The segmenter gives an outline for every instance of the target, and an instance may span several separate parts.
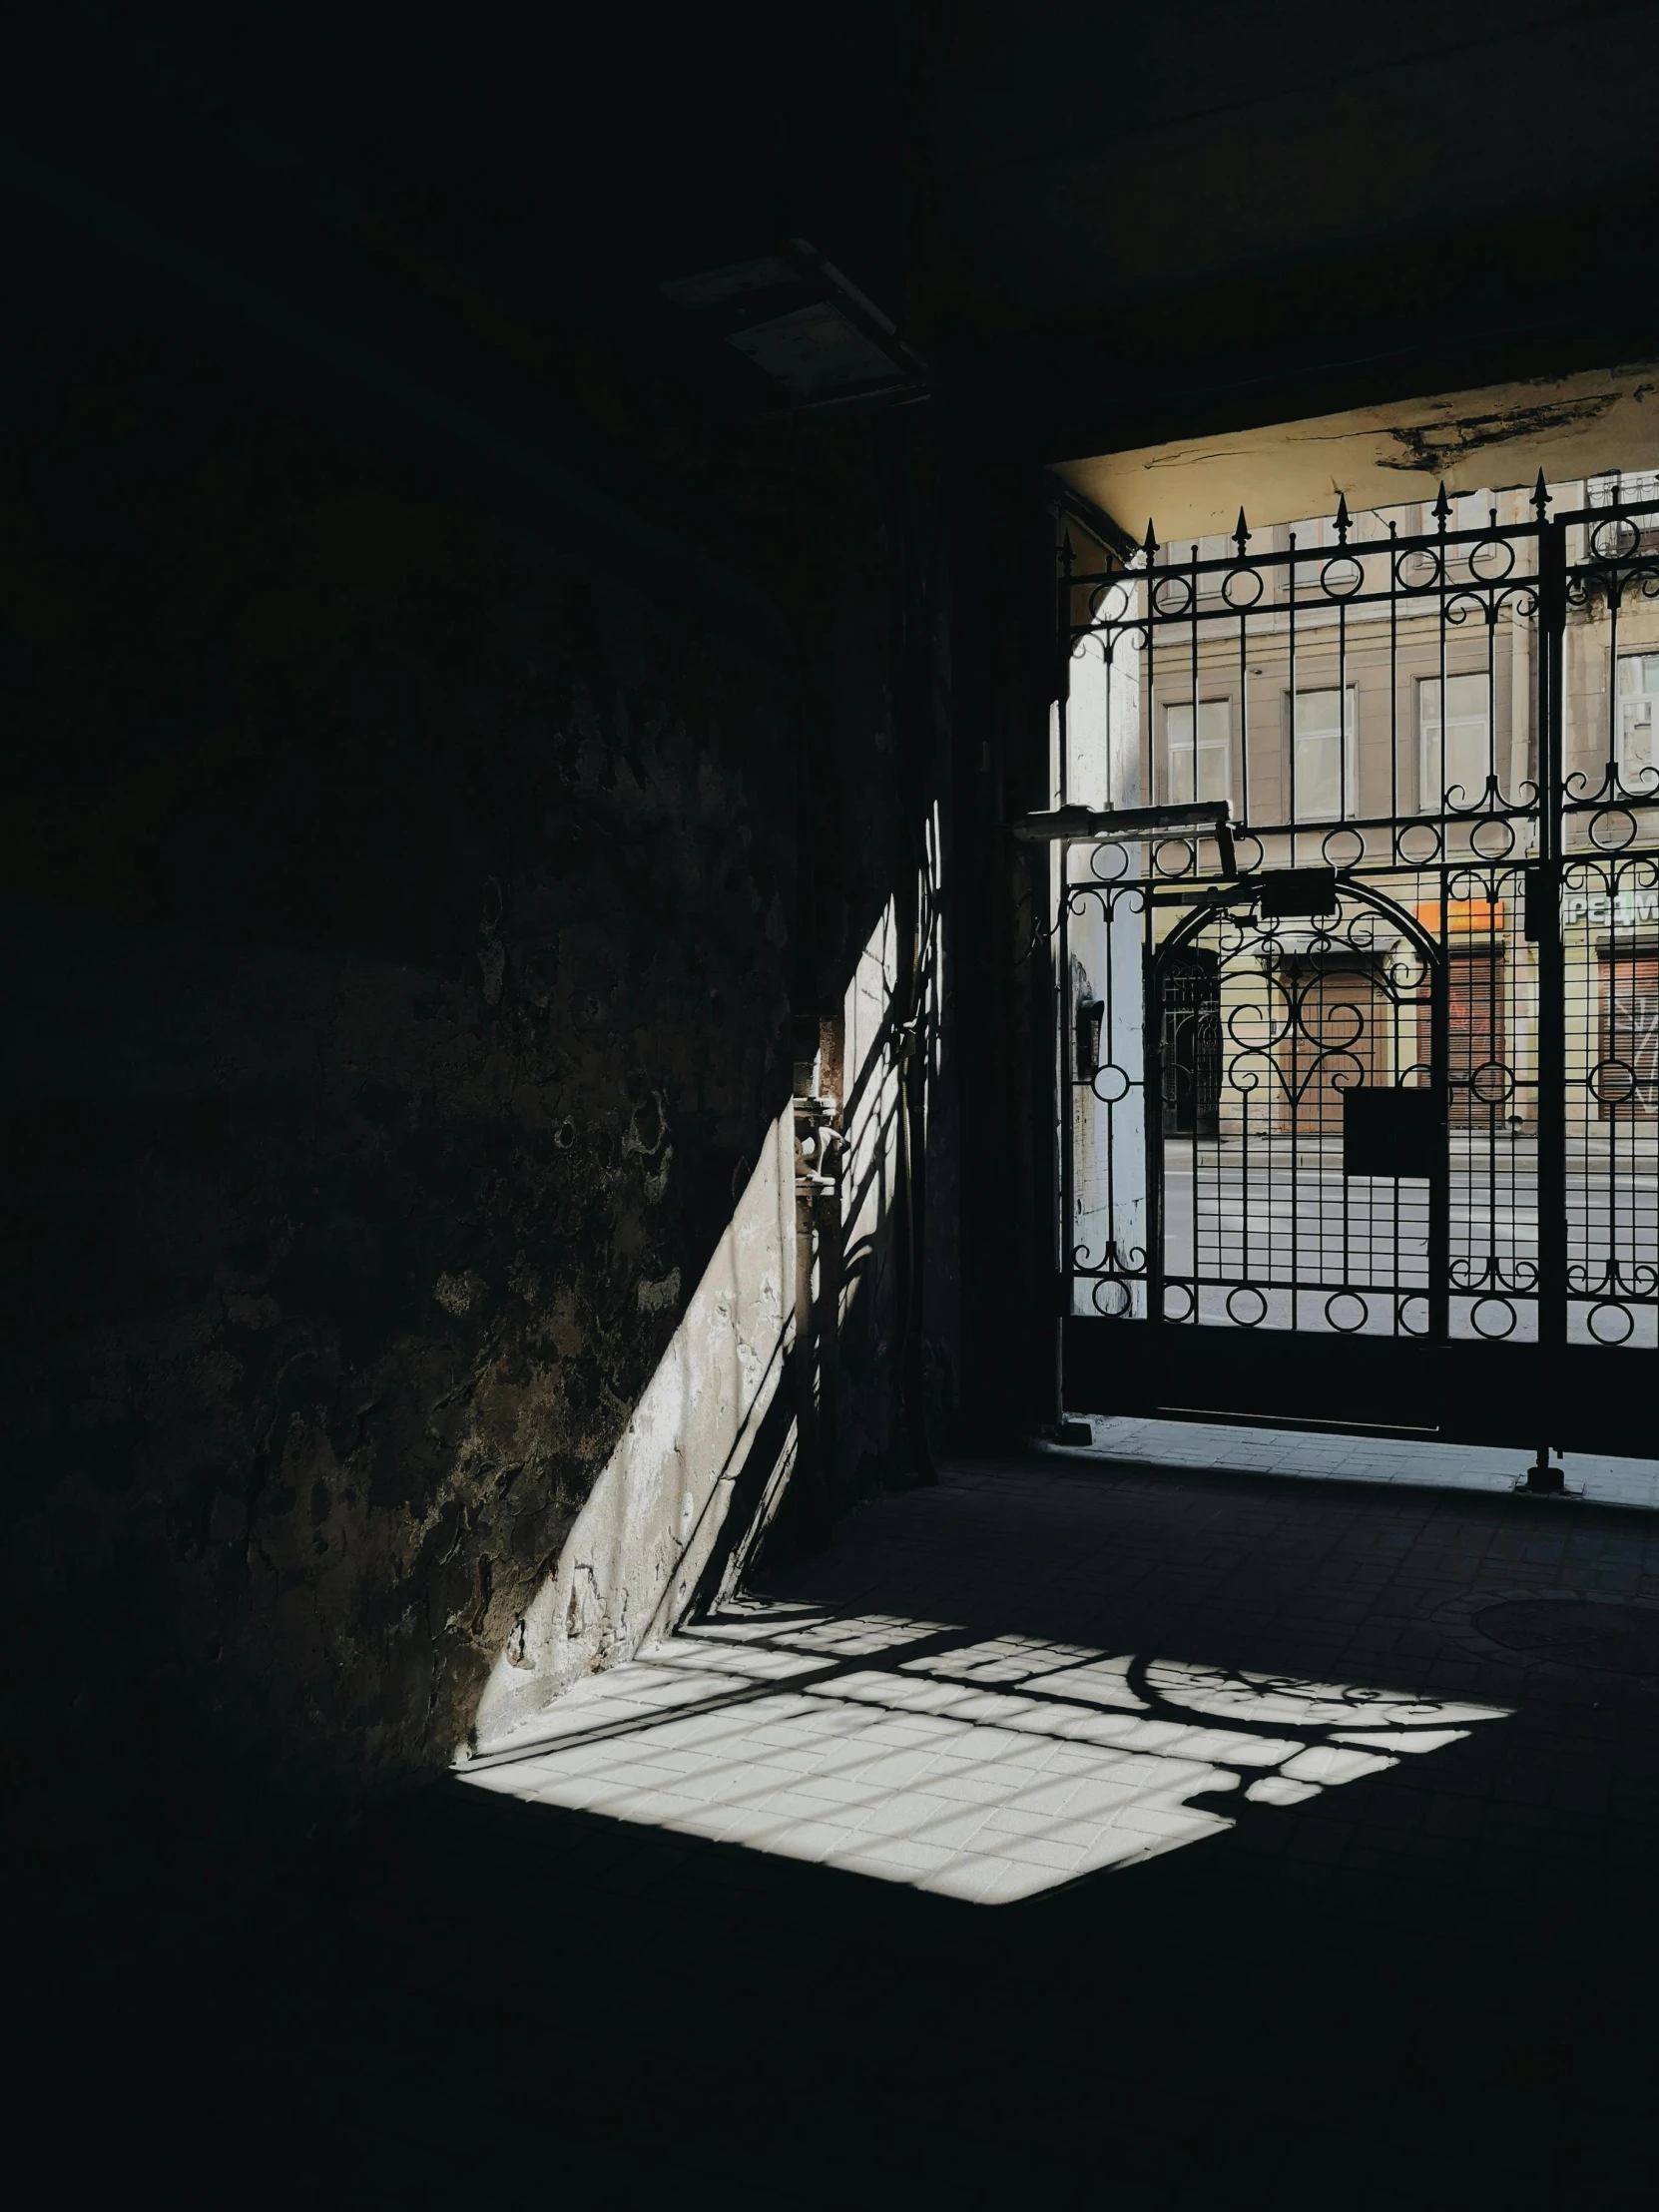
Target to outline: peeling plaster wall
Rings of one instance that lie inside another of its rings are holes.
[[[670,1617],[714,1542],[739,1440],[762,1414],[792,1266],[784,1138],[801,955],[803,762],[829,762],[869,823],[819,855],[819,950],[836,994],[892,879],[887,604],[878,515],[858,440],[843,441],[810,511],[834,589],[813,579],[814,539],[793,521],[802,618],[802,673],[789,678],[683,605],[676,578],[602,572],[444,454],[220,341],[218,325],[101,269],[82,296],[52,269],[8,351],[0,529],[0,671],[7,735],[0,825],[10,999],[6,1079],[4,1435],[11,1805],[32,1854],[70,1880],[118,1890],[151,1849],[173,1855],[198,1884],[250,1837],[275,1838],[452,1756],[504,1652],[540,1696]],[[758,546],[792,514],[787,477],[751,526]]]
[[[531,1599],[485,1685],[468,1737],[473,1747],[486,1750],[533,1723],[577,1679],[631,1658],[643,1644],[670,1633],[693,1605],[727,1525],[733,1501],[784,1380],[793,1331],[795,1228],[793,1109],[786,1109],[767,1137],[757,1166],[671,1341],[546,1579]],[[754,1525],[758,1534],[791,1464],[787,1454],[767,1470],[766,1499]]]

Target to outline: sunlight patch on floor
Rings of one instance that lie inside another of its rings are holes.
[[[531,1725],[478,1747],[456,1767],[460,1779],[478,1787],[807,1860],[980,1904],[1012,1902],[1105,1868],[1122,1867],[1231,1829],[1227,1797],[1284,1808],[1455,1742],[1504,1709],[1091,1650],[1016,1636],[979,1639],[943,1624],[756,1605],[732,1612],[585,1681]]]

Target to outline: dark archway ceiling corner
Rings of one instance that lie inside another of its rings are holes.
[[[635,379],[664,418],[761,414],[775,400],[767,376],[664,299],[664,280],[776,253],[789,238],[808,238],[929,362],[940,409],[957,441],[993,460],[1040,463],[1659,355],[1659,151],[1649,89],[1659,78],[1659,11],[1646,0],[1402,0],[1382,11],[1288,0],[1268,11],[1195,0],[1177,11],[1013,11],[997,0],[856,0],[801,23],[749,4],[707,14],[400,9],[383,0],[249,0],[234,10],[116,0],[64,11],[36,3],[24,69],[0,89],[0,126],[32,152],[292,279],[351,292],[348,262],[371,270],[357,311],[395,321],[398,290],[548,396]]]

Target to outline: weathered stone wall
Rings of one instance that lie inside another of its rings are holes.
[[[844,446],[790,545],[804,571],[820,531],[835,588],[798,581],[797,665],[735,644],[644,561],[623,581],[406,439],[376,434],[326,389],[233,374],[164,298],[137,320],[102,312],[97,287],[22,316],[6,368],[8,437],[0,509],[6,785],[1,817],[9,985],[5,1232],[7,1609],[21,1648],[9,1730],[33,1837],[95,1875],[188,1842],[207,1863],[253,1832],[275,1838],[375,1785],[448,1759],[652,1379],[775,1134],[791,1088],[792,1025],[842,991],[894,867],[880,507]],[[863,830],[842,854],[823,826],[806,919],[798,860],[815,760],[829,757]]]

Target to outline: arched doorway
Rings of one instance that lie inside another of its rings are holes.
[[[1154,1137],[1152,1312],[1175,1324],[1420,1339],[1433,1336],[1445,1271],[1445,965],[1438,947],[1411,912],[1372,885],[1332,878],[1329,912],[1282,917],[1248,894],[1197,907],[1154,950],[1148,979],[1163,1113]],[[1191,1111],[1195,975],[1205,990],[1205,1114]]]

